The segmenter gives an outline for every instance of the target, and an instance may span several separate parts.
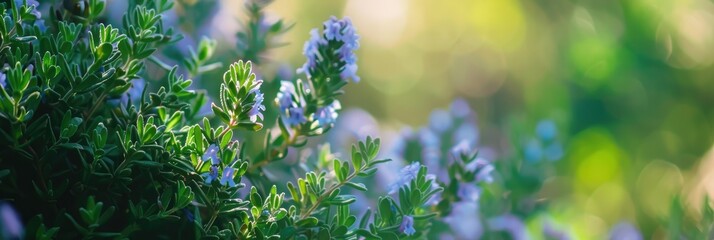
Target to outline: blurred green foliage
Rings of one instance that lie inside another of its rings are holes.
[[[707,183],[706,178],[705,155],[714,140],[714,101],[712,75],[714,71],[714,2],[703,0],[669,1],[639,0],[611,1],[530,1],[508,0],[448,1],[372,0],[323,2],[325,1],[279,1],[270,8],[276,15],[301,20],[285,38],[291,44],[274,52],[278,56],[290,55],[294,66],[303,61],[298,52],[309,28],[336,12],[350,17],[361,33],[360,74],[365,84],[349,85],[342,106],[363,108],[375,116],[383,125],[396,126],[400,124],[424,125],[432,109],[444,106],[455,97],[465,97],[478,113],[484,141],[505,150],[504,133],[509,129],[528,128],[541,118],[555,119],[568,137],[566,159],[559,163],[557,176],[544,188],[553,187],[565,219],[572,219],[580,237],[599,237],[620,219],[636,222],[646,237],[665,238],[662,222],[666,218],[674,195],[683,194],[681,201],[696,215]]]

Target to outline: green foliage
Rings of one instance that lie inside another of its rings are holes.
[[[355,179],[373,176],[379,164],[390,160],[377,160],[380,140],[369,138],[352,147],[351,161],[333,160],[333,169],[307,173],[296,185],[288,183],[289,198],[274,185],[266,192],[263,184],[271,182],[262,172],[262,167],[285,156],[289,147],[305,146],[305,137],[320,135],[332,126],[317,126],[314,119],[310,124],[310,131],[291,136],[283,125],[282,134],[275,138],[268,137],[264,151],[253,153],[243,147],[247,143],[236,140],[238,135],[263,129],[264,96],[261,90],[263,81],[257,78],[250,60],[261,62],[260,54],[274,46],[272,36],[287,30],[281,21],[270,24],[266,30],[262,10],[268,2],[247,4],[251,19],[246,31],[238,34],[242,60],[230,65],[224,74],[217,100],[211,107],[215,123],[200,110],[207,102],[203,92],[192,89],[193,80],[184,78],[183,71],[193,78],[220,67],[220,63],[209,63],[218,42],[205,38],[180,62],[183,66],[171,66],[164,61],[159,51],[176,43],[181,37],[165,24],[161,17],[175,5],[172,1],[131,0],[119,26],[101,22],[106,2],[99,0],[92,0],[85,3],[54,5],[49,18],[38,19],[34,5],[4,5],[0,26],[0,59],[10,64],[0,70],[7,80],[0,88],[0,144],[7,147],[0,149],[0,195],[15,206],[23,217],[32,220],[27,224],[26,237],[41,239],[64,238],[111,238],[122,239],[149,236],[168,238],[191,235],[196,238],[243,239],[344,238],[391,236],[399,233],[394,227],[397,217],[378,216],[377,226],[367,224],[368,214],[359,223],[348,207],[357,200],[346,190],[367,191],[367,187]],[[397,208],[399,213],[421,214],[420,206],[435,192],[425,190],[432,180],[426,180],[424,168],[418,178],[401,191],[411,197]],[[312,92],[300,83],[301,94],[310,101],[308,108],[314,114],[325,102],[313,101]],[[155,64],[163,73],[158,81],[149,79],[147,62]],[[340,92],[341,86],[319,91],[323,98],[333,100]],[[244,175],[253,185],[246,197],[241,197]],[[316,87],[320,80],[311,79],[304,83]],[[397,207],[396,202],[387,196],[383,201]],[[418,215],[422,220],[431,215]]]

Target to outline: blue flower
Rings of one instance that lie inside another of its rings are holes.
[[[7,86],[7,78],[6,74],[5,74],[1,72],[0,73],[0,88],[1,86],[4,90]]]
[[[462,156],[471,156],[473,153],[472,148],[469,143],[469,141],[461,141],[450,149],[450,156],[456,161],[460,161],[462,160]]]
[[[526,161],[531,162],[537,162],[541,160],[543,156],[543,150],[541,146],[540,142],[535,139],[531,139],[525,144],[524,149],[524,157]]]
[[[489,219],[488,221],[488,225],[491,230],[496,231],[501,231],[505,232],[509,234],[513,240],[523,240],[528,239],[528,234],[527,234],[525,225],[522,220],[513,215],[509,214],[505,214]]]
[[[467,141],[472,147],[478,145],[479,135],[479,130],[475,124],[471,122],[464,122],[454,131],[453,140],[454,142],[458,143],[463,141]]]
[[[451,114],[459,118],[464,118],[468,116],[472,113],[472,111],[467,102],[463,99],[456,99],[451,103],[450,108]]]
[[[429,120],[429,127],[439,133],[442,133],[448,130],[451,126],[453,121],[451,116],[448,111],[442,110],[436,110],[431,113]]]
[[[281,86],[275,100],[276,105],[279,107],[281,112],[286,111],[286,110],[295,106],[293,98],[297,96],[294,84],[289,81],[281,81]]]
[[[323,107],[318,108],[314,115],[314,120],[316,120],[319,124],[321,127],[325,128],[333,124],[336,120],[338,116],[338,115],[337,111],[341,109],[341,106],[339,101],[338,100],[334,100],[330,105]]]
[[[282,80],[280,90],[277,95],[275,102],[279,109],[281,117],[284,123],[290,127],[297,126],[307,121],[307,119],[304,114],[304,110],[302,107],[302,99],[299,99],[294,86],[292,82]]]
[[[390,189],[389,194],[393,194],[399,191],[399,189],[403,186],[409,185],[411,181],[412,180],[417,177],[419,171],[421,167],[421,165],[419,162],[415,162],[411,164],[406,166],[400,170],[400,175],[398,180],[390,185]]]
[[[323,23],[324,29],[324,34],[326,39],[329,40],[340,40],[342,39],[337,39],[342,37],[341,29],[342,31],[342,26],[335,16],[331,16],[330,19]]]
[[[414,228],[414,220],[412,216],[406,215],[404,217],[403,215],[402,221],[399,227],[400,232],[401,232],[407,235],[408,236],[410,236],[416,233],[416,231]]]
[[[210,168],[208,173],[204,173],[203,175],[205,179],[205,183],[208,184],[209,184],[218,178],[218,166],[216,165],[212,165]]]
[[[220,180],[220,184],[225,186],[227,184],[231,187],[235,187],[236,185],[233,178],[234,176],[235,169],[231,167],[228,167],[224,169]]]
[[[40,31],[45,32],[47,28],[44,23],[44,20],[41,19],[42,15],[40,11],[39,12],[39,7],[40,3],[36,0],[27,0],[27,7],[33,7],[33,8],[30,13],[32,15],[36,18],[34,22],[34,25],[38,27]],[[16,5],[18,8],[23,5],[23,0],[14,0]]]
[[[195,221],[195,217],[193,213],[187,208],[183,208],[182,211],[184,214],[184,215],[189,222],[193,222]]]
[[[206,150],[202,157],[202,160],[205,161],[211,160],[212,165],[216,165],[220,164],[221,160],[218,156],[219,148],[217,145],[213,144],[211,144]]]
[[[302,108],[290,108],[286,113],[286,114],[283,119],[288,126],[297,126],[303,123],[307,120],[304,114],[304,109]]]
[[[0,202],[0,238],[5,239],[23,239],[23,226],[19,216],[13,207],[8,204]]]
[[[476,173],[475,181],[479,182],[493,183],[493,178],[492,173],[495,169],[493,165],[492,164],[488,164],[484,166]]]
[[[304,73],[310,78],[317,67],[327,57],[319,55],[322,53],[334,54],[338,57],[342,67],[339,74],[343,80],[351,79],[355,82],[359,82],[360,78],[356,74],[357,68],[357,58],[354,53],[359,47],[359,37],[350,19],[346,17],[340,20],[333,16],[322,24],[324,29],[322,36],[317,28],[310,31],[311,38],[304,44],[303,53],[306,56],[307,60],[303,66],[296,71],[299,73]],[[321,51],[320,48],[329,48]],[[332,46],[340,46],[336,49]],[[335,64],[333,63],[324,63],[327,64]]]
[[[480,198],[480,196],[482,189],[479,187],[474,184],[476,183],[460,183],[458,188],[457,191],[457,195],[462,201],[475,202]]]
[[[263,116],[262,111],[266,110],[263,104],[264,99],[264,95],[260,90],[260,85],[261,87],[263,81],[261,80],[257,80],[255,86],[249,92],[249,94],[253,94],[254,96],[254,101],[248,113],[251,122],[256,122],[258,118],[263,119]]]
[[[307,59],[306,63],[302,67],[297,70],[297,73],[305,73],[309,77],[311,77],[311,73],[310,70],[316,67],[319,53],[319,47],[323,45],[327,45],[327,41],[321,37],[317,29],[312,29],[310,32],[310,38],[305,44],[303,48],[303,54]]]
[[[482,158],[477,158],[472,162],[466,165],[465,168],[466,170],[476,172],[475,181],[478,182],[483,182],[490,183],[494,180],[491,174],[495,169],[494,167],[489,161]]]
[[[460,201],[453,204],[453,209],[449,215],[444,218],[444,222],[448,224],[457,239],[480,239],[484,232],[480,217],[478,204],[475,202]]]
[[[539,138],[544,141],[550,141],[554,140],[557,134],[557,128],[555,124],[552,120],[542,120],[537,124],[536,129],[536,133]]]

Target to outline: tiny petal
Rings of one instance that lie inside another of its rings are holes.
[[[220,180],[220,184],[225,186],[227,184],[231,187],[235,187],[236,185],[233,178],[235,169],[231,167],[224,168],[222,176]]]
[[[206,185],[211,183],[218,178],[218,166],[216,165],[212,165],[209,169],[209,173],[205,174],[204,175]]]
[[[217,155],[219,150],[218,146],[214,144],[211,144],[206,150],[202,157],[202,160],[205,161],[211,160],[212,165],[215,165],[220,164],[221,159]]]
[[[414,227],[414,220],[412,216],[410,216],[406,215],[408,216],[403,216],[402,221],[400,225],[399,230],[403,233],[408,236],[411,236],[415,234],[416,232],[415,228]]]
[[[340,101],[334,100],[332,104],[328,106],[319,108],[316,111],[314,119],[324,128],[330,126],[335,123],[336,119],[337,119],[338,115],[337,111],[341,109]]]

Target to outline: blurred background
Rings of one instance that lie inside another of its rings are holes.
[[[280,74],[289,75],[306,61],[301,50],[311,28],[319,28],[329,16],[349,16],[358,30],[361,46],[357,53],[361,83],[347,86],[341,98],[343,109],[364,109],[379,125],[378,135],[390,135],[405,126],[425,126],[433,110],[447,108],[454,99],[465,99],[477,114],[481,143],[503,152],[511,150],[509,136],[518,136],[519,131],[530,133],[539,119],[553,119],[564,139],[565,158],[557,163],[557,173],[545,182],[543,197],[551,201],[551,213],[568,223],[579,238],[599,238],[616,222],[627,221],[634,223],[647,238],[663,238],[670,204],[675,195],[682,194],[690,214],[696,214],[705,194],[714,192],[714,93],[714,66],[714,2],[706,0],[542,1],[499,0],[443,1],[410,0],[288,1],[275,1],[268,9],[268,17],[296,24],[280,39],[287,45],[271,50],[264,65],[259,66],[266,80]],[[237,60],[231,50],[236,44],[235,33],[241,29],[240,20],[246,18],[242,1],[222,0],[212,11],[196,13],[186,9],[176,9],[180,16],[208,15],[213,17],[205,28],[195,29],[195,36],[187,36],[188,41],[207,35],[218,40],[217,58],[226,63]],[[199,83],[210,90],[220,83],[220,71],[202,79]]]

